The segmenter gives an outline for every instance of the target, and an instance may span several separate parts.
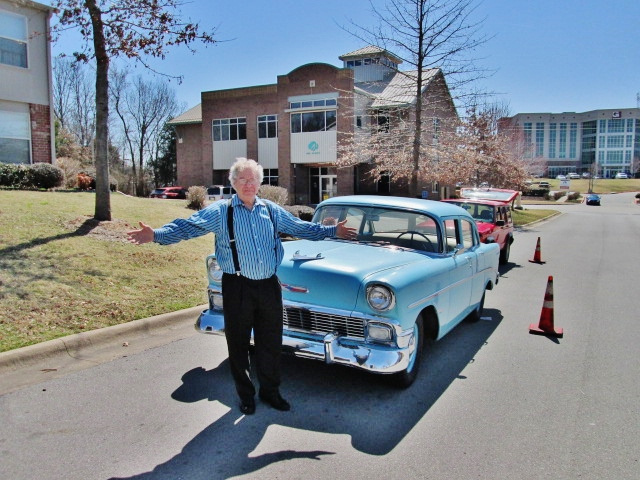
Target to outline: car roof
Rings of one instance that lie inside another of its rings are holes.
[[[508,203],[514,200],[521,192],[508,189],[488,188],[460,188],[460,197],[468,199],[476,199],[491,200],[504,203]]]
[[[341,205],[345,204],[361,206],[401,208],[429,212],[437,216],[445,217],[454,215],[459,216],[461,215],[471,217],[465,210],[455,205],[437,201],[414,198],[388,196],[366,195],[350,195],[348,196],[339,196],[330,198],[320,203],[318,207],[330,205]]]
[[[489,200],[478,199],[470,198],[459,198],[457,199],[444,199],[443,202],[452,203],[480,204],[482,205],[497,206],[503,206],[507,204],[505,202]]]

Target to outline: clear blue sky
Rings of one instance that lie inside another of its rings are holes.
[[[496,73],[482,82],[485,89],[500,93],[497,99],[508,103],[511,113],[585,111],[606,108],[631,108],[637,106],[636,96],[640,89],[640,0],[618,0],[614,2],[598,0],[478,0],[477,17],[486,17],[482,33],[493,38],[478,51],[481,66]],[[200,103],[200,92],[205,91],[276,83],[277,77],[307,63],[320,62],[341,66],[340,55],[365,46],[362,42],[340,28],[352,20],[363,27],[376,25],[367,0],[193,0],[184,7],[182,17],[198,21],[204,29],[215,28],[218,44],[206,47],[198,45],[196,54],[192,55],[183,49],[170,51],[163,62],[154,62],[153,66],[164,73],[184,76],[182,84],[172,83],[178,98],[188,108]],[[53,53],[71,53],[77,39],[67,36],[53,46]],[[383,4],[385,0],[375,0],[375,4]],[[147,74],[138,66],[137,73]]]

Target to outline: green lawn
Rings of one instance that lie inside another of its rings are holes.
[[[186,201],[138,198],[117,194],[111,196],[113,221],[97,225],[92,221],[95,205],[95,194],[74,192],[39,192],[0,190],[0,352],[80,332],[109,326],[206,303],[206,276],[204,259],[213,249],[213,235],[170,246],[148,245],[136,246],[126,242],[126,231],[136,228],[139,220],[156,227],[179,217],[187,217],[193,212],[185,208]],[[514,223],[521,225],[554,214],[553,210],[514,211]]]
[[[592,185],[593,193],[601,194],[612,193],[619,193],[633,191],[640,191],[640,179],[593,179]],[[583,194],[588,193],[590,184],[589,179],[578,179],[574,180],[570,180],[570,191],[576,191]],[[560,180],[552,179],[538,179],[541,180],[548,181],[551,186],[551,190],[559,190]]]
[[[95,206],[95,197],[93,193],[5,191],[0,191],[0,352],[79,332],[113,325],[206,303],[205,257],[213,250],[213,236],[209,235],[173,246],[146,245],[137,246],[127,243],[125,232],[134,228],[141,220],[155,228],[175,218],[188,216],[194,212],[185,208],[186,201],[137,198],[116,194],[111,195],[113,221],[96,225],[91,222]]]

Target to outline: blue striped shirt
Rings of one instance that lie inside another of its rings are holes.
[[[248,210],[235,193],[232,198],[233,212],[233,222],[238,258],[242,275],[251,279],[258,280],[272,277],[282,260],[284,252],[279,236],[274,233],[274,226],[277,232],[312,240],[318,240],[336,235],[337,226],[326,226],[301,220],[273,202],[256,197],[253,210]],[[154,242],[164,245],[172,244],[211,233],[216,234],[215,251],[218,262],[224,273],[235,273],[227,224],[228,203],[226,199],[215,202],[186,219],[177,219],[172,222],[154,230]],[[273,218],[272,223],[266,203],[269,202]]]

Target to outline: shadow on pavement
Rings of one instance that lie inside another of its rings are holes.
[[[319,460],[337,452],[318,450],[283,450],[256,456],[249,456],[259,446],[270,425],[279,425],[299,430],[350,436],[353,447],[366,454],[382,456],[392,451],[429,410],[452,383],[467,379],[461,373],[490,338],[502,320],[500,311],[486,308],[483,315],[492,319],[475,323],[463,322],[440,341],[426,344],[420,372],[414,384],[406,390],[399,390],[390,385],[385,377],[338,366],[287,356],[283,357],[282,374],[284,381],[282,394],[293,403],[291,412],[279,412],[258,401],[255,415],[242,418],[226,360],[214,369],[195,368],[183,374],[181,386],[172,393],[172,398],[178,402],[192,403],[204,400],[217,401],[232,409],[207,427],[186,444],[180,453],[155,467],[152,471],[124,478],[137,479],[170,479],[181,478],[196,479],[227,478],[255,472],[273,463],[292,459],[303,458]]]

